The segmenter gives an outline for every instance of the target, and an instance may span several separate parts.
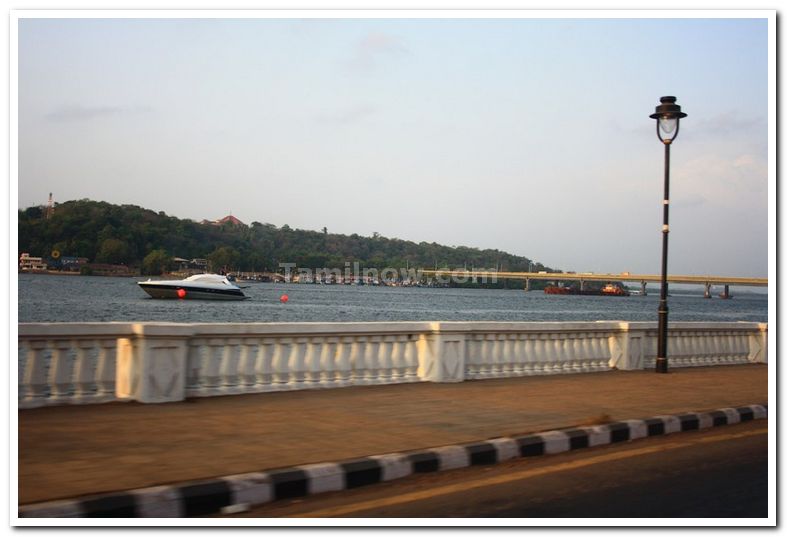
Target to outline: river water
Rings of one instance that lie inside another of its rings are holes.
[[[617,297],[545,295],[542,291],[383,287],[332,285],[258,283],[241,284],[249,299],[244,301],[200,301],[151,299],[135,282],[148,278],[128,278],[19,274],[18,279],[18,322],[96,322],[115,321],[216,322],[335,322],[390,321],[587,321],[603,320],[657,321],[658,290],[653,288],[648,296]],[[703,299],[701,286],[682,289],[672,288],[668,304],[670,321],[768,321],[768,296],[741,288],[732,289],[734,299]],[[290,300],[285,304],[278,299],[286,293]]]

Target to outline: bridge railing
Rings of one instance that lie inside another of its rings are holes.
[[[180,324],[172,323],[28,323],[18,324],[18,399],[20,408],[115,401],[168,402],[193,397],[428,381],[444,382],[520,376],[594,372],[614,369],[632,370],[655,367],[657,323],[603,321],[599,322],[533,322],[263,323]],[[767,362],[767,323],[670,323],[668,353],[670,367],[682,367]]]

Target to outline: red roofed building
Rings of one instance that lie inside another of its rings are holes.
[[[229,215],[225,217],[211,222],[204,220],[202,222],[203,224],[207,223],[218,226],[222,225],[227,224],[238,226],[246,226],[246,224],[241,221],[237,218],[232,215]]]

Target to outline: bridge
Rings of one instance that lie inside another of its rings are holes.
[[[535,272],[511,272],[452,270],[423,270],[422,274],[438,277],[497,279],[516,279],[525,281],[525,290],[530,291],[530,280],[563,281],[579,281],[582,289],[585,281],[598,281],[609,282],[626,281],[639,282],[641,286],[641,294],[646,295],[646,284],[650,282],[660,283],[661,275],[643,274],[633,274],[628,272],[616,273],[595,273],[591,272],[579,273],[573,272],[563,273]],[[667,279],[668,283],[696,284],[704,285],[706,298],[711,298],[711,289],[714,284],[724,286],[723,298],[730,298],[729,285],[745,286],[768,287],[768,278],[760,278],[701,275],[668,275]]]

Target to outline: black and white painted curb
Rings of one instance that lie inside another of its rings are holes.
[[[520,457],[528,457],[559,453],[583,448],[736,423],[767,417],[767,405],[751,405],[708,412],[658,416],[640,420],[627,420],[596,426],[570,428],[512,437],[504,437],[468,444],[446,446],[406,453],[395,453],[339,462],[311,464],[263,472],[234,475],[205,480],[26,505],[19,508],[19,517],[183,517],[238,512],[273,501],[353,488],[401,478],[414,474],[439,471],[477,465],[486,465]]]

